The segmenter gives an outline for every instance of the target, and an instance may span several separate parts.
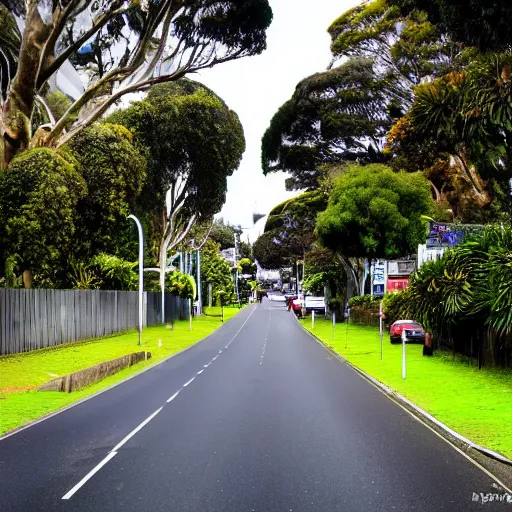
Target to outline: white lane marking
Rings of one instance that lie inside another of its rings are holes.
[[[118,453],[112,450],[104,459],[79,482],[61,498],[64,500],[67,500],[71,498],[85,483]]]
[[[221,350],[220,349],[218,353],[219,355],[222,354],[223,351]]]
[[[209,363],[204,365],[203,364],[203,368],[207,368],[211,363]]]
[[[166,402],[168,403],[175,399],[180,392],[181,391],[178,391],[170,397]]]
[[[266,349],[266,344],[267,344],[270,326],[271,320],[271,315],[272,309],[270,309],[269,322],[268,320],[267,330],[261,356],[260,361],[260,365],[262,365]]]
[[[229,346],[229,345],[228,343],[225,347],[226,350]]]
[[[212,362],[216,360],[219,356],[218,355],[214,357],[211,361]]]
[[[117,452],[119,448],[120,448],[137,433],[153,419],[163,408],[163,406],[162,406],[147,418],[137,427],[131,432],[119,443],[110,451],[113,452]]]
[[[202,370],[198,371],[197,374],[198,375],[202,374],[204,370],[203,368]]]
[[[195,380],[195,376],[192,378],[187,382],[182,386],[185,387],[186,387]]]

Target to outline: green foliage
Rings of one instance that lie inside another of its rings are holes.
[[[91,267],[90,265],[82,261],[71,260],[69,263],[70,269],[69,279],[74,289],[81,289],[83,290],[100,288],[102,281],[98,277],[95,271]]]
[[[75,243],[74,235],[76,228],[76,207],[79,200],[85,196],[87,189],[85,181],[72,164],[53,150],[38,148],[25,151],[14,159],[6,170],[0,173],[0,236],[3,262],[15,254],[17,273],[26,270],[44,273],[57,283],[62,277],[62,268]]]
[[[124,125],[134,133],[134,143],[141,153],[147,156],[148,164],[147,181],[138,201],[139,207],[146,217],[149,229],[150,247],[153,253],[157,252],[164,228],[162,221],[167,191],[171,189],[176,194],[174,208],[180,208],[180,213],[175,220],[175,226],[183,225],[194,213],[200,220],[209,219],[220,210],[225,201],[227,179],[238,167],[245,148],[243,129],[237,115],[227,107],[223,101],[210,90],[201,84],[185,79],[175,82],[153,86],[145,100],[133,104],[128,109],[117,111],[108,118],[110,122]]]
[[[178,271],[174,271],[166,275],[166,288],[172,293],[180,297],[194,300],[196,297],[196,285],[195,281],[193,277],[187,274],[182,273]]]
[[[324,287],[327,283],[327,276],[325,272],[319,272],[312,274],[307,274],[303,282],[303,290],[309,294],[318,296],[323,295]]]
[[[208,283],[212,283],[212,292],[214,297],[218,297],[218,295],[221,291],[227,294],[231,294],[234,288],[233,283],[231,267],[225,260],[220,257],[219,250],[219,245],[211,240],[208,240],[202,250],[201,255],[201,280],[204,287],[203,292],[203,297],[207,298]]]
[[[46,104],[50,110],[55,119],[60,119],[64,115],[67,110],[72,104],[71,99],[63,93],[58,90],[48,94],[45,99]],[[75,114],[74,118],[70,118],[69,121],[71,124],[76,118]]]
[[[410,12],[406,15],[402,15],[399,9],[386,0],[375,0],[357,6],[349,10],[332,23],[329,29],[332,41],[331,50],[335,58],[361,56],[373,58],[377,65],[386,69],[391,90],[406,103],[410,103],[412,96],[411,86],[416,85],[433,76],[440,76],[451,70],[460,53],[458,48],[448,39],[442,37],[436,26],[429,22],[425,13],[416,11]]]
[[[512,111],[510,99],[512,92],[512,52],[477,57],[462,73],[453,73],[416,89],[416,98],[408,114],[394,126],[389,135],[390,150],[401,163],[409,164],[415,170],[424,170],[443,198],[449,202],[455,217],[466,222],[481,222],[494,218],[509,207],[509,181],[512,176]]]
[[[477,337],[480,344],[489,333],[500,341],[488,347],[493,353],[494,361],[498,360],[507,361],[507,351],[511,350],[512,316],[512,239],[512,226],[489,226],[482,232],[469,237],[438,260],[425,263],[411,276],[408,288],[404,291],[386,296],[383,305],[388,324],[399,318],[417,320],[433,333],[435,338],[450,342],[462,351],[469,352],[468,337]]]
[[[323,211],[326,206],[325,196],[322,191],[307,192],[278,205],[271,210],[265,226],[265,232],[256,241],[253,248],[255,258],[263,268],[276,269],[289,264],[297,259],[302,259],[305,252],[309,250],[315,241],[314,228],[318,212]]]
[[[426,11],[428,18],[452,39],[470,46],[475,46],[484,51],[500,49],[508,47],[512,44],[512,35],[510,29],[510,20],[512,16],[512,4],[507,0],[495,0],[491,2],[487,0],[389,0],[389,4],[400,7],[403,13],[410,13],[416,10]]]
[[[385,323],[389,326],[398,320],[405,320],[407,315],[408,297],[407,292],[403,290],[400,290],[395,292],[386,293],[382,300],[382,309],[385,316]]]
[[[420,216],[429,212],[432,203],[428,183],[420,174],[395,173],[385,166],[379,165],[370,165],[365,167],[357,166],[350,167],[337,180],[329,198],[328,206],[325,212],[319,214],[316,227],[319,238],[324,246],[347,257],[362,257],[370,259],[399,257],[414,253],[418,243],[424,239],[424,224]]]
[[[131,134],[125,127],[108,124],[95,124],[85,129],[71,140],[67,149],[79,164],[79,168],[88,186],[88,194],[80,200],[77,206],[77,227],[76,254],[82,260],[91,258],[100,251],[115,255],[125,243],[125,234],[129,228],[128,215],[134,211],[137,198],[141,191],[146,177],[146,162],[131,143]]]
[[[137,273],[138,262],[132,262],[124,260],[116,256],[103,253],[100,253],[92,259],[89,266],[93,269],[98,278],[101,282],[101,288],[108,290],[136,290],[138,287],[138,271]]]
[[[242,258],[237,262],[239,271],[242,274],[251,274],[256,275],[257,267],[255,263],[248,258]]]
[[[388,113],[387,79],[379,73],[370,59],[357,57],[331,70],[310,76],[299,83],[292,98],[283,105],[274,116],[262,140],[262,164],[264,173],[283,171],[292,175],[287,184],[288,189],[307,189],[316,188],[321,174],[320,167],[324,164],[358,160],[364,162],[373,162],[382,160],[379,140],[383,138],[392,123],[393,115]]]
[[[373,310],[378,309],[380,303],[382,299],[380,296],[364,295],[360,296],[352,297],[349,301],[349,305],[352,309],[352,307],[359,307]]]

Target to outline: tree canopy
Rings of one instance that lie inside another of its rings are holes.
[[[287,189],[316,189],[321,173],[319,169],[323,164],[357,160],[369,162],[380,161],[383,138],[392,124],[393,116],[401,114],[388,109],[389,99],[386,94],[387,80],[379,74],[370,58],[354,58],[334,69],[308,77],[299,83],[292,98],[283,105],[274,116],[262,139],[262,163],[264,174],[277,171],[287,172],[292,176],[287,182]]]
[[[238,168],[245,146],[243,130],[237,115],[227,107],[221,99],[203,85],[186,79],[175,82],[154,86],[145,100],[134,103],[131,107],[116,112],[109,117],[109,121],[124,125],[134,133],[134,143],[148,159],[147,179],[139,199],[140,209],[147,220],[152,251],[161,262],[163,246],[167,249],[182,242],[196,221],[209,219],[220,210],[224,202],[227,188],[227,178]]]
[[[314,229],[318,212],[323,211],[326,206],[326,199],[322,191],[313,191],[304,193],[294,198],[281,203],[272,209],[267,220],[264,232],[256,241],[253,248],[255,258],[263,268],[275,269],[288,265],[298,259],[302,259],[305,252],[309,251],[315,240]]]
[[[330,195],[327,209],[318,215],[316,231],[320,240],[324,246],[347,257],[361,257],[370,259],[402,257],[415,252],[418,244],[425,239],[425,227],[421,216],[431,212],[432,202],[428,183],[421,174],[396,173],[384,165],[374,164],[366,166],[352,166],[339,176]]]

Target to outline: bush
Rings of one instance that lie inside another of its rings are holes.
[[[378,309],[381,298],[380,296],[365,295],[361,296],[352,297],[349,301],[349,307],[353,308],[354,307],[358,307],[368,309]]]
[[[409,300],[406,290],[401,290],[401,291],[386,293],[382,302],[382,307],[385,318],[385,322],[388,327],[397,320],[406,319],[407,313],[407,305]]]

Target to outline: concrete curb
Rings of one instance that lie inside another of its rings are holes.
[[[63,408],[48,414],[25,425],[14,429],[1,436],[0,437],[0,441],[1,441],[50,418],[62,413],[115,388],[120,385],[149,371],[177,356],[181,355],[209,338],[215,334],[225,325],[229,323],[236,315],[225,322],[217,329],[203,338],[197,341],[191,345],[179,351],[156,363],[145,368],[139,372],[129,377],[93,394],[78,401],[68,405]]]
[[[484,455],[501,463],[512,467],[512,461],[501,454],[480,446],[474,443],[438,420],[427,412],[406,398],[385,385],[373,377],[366,373],[344,358],[323,341],[303,326],[297,318],[297,321],[303,330],[309,334],[316,342],[320,344],[335,356],[340,361],[350,367],[364,378],[373,384],[392,399],[410,410],[411,409],[426,422],[436,425],[445,434],[444,437],[452,443],[453,437],[467,449],[472,449]]]

